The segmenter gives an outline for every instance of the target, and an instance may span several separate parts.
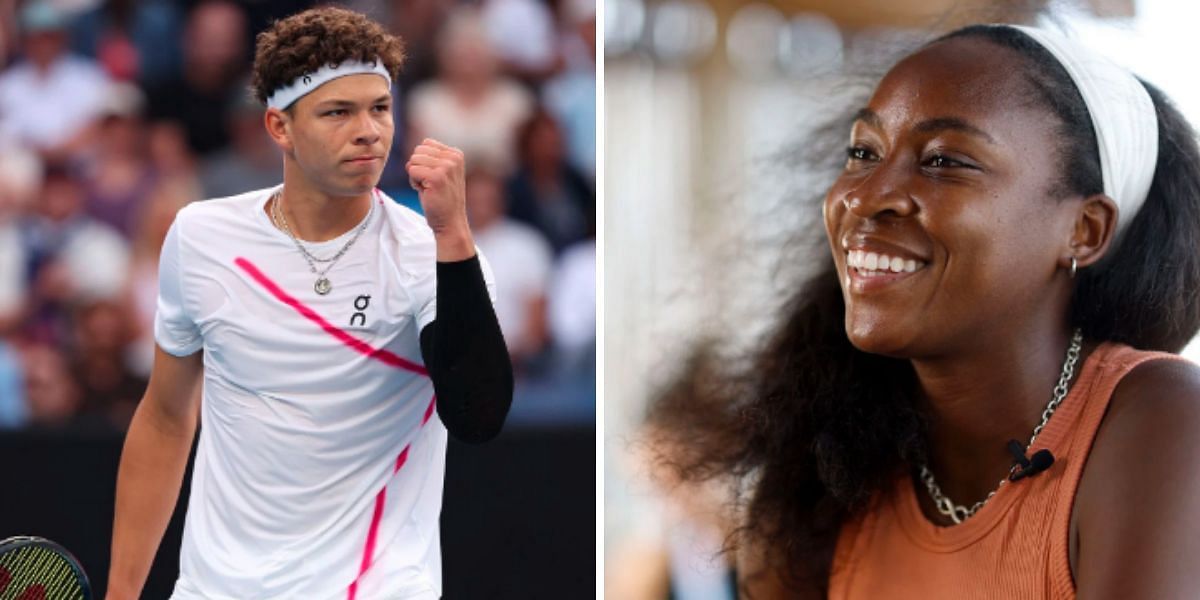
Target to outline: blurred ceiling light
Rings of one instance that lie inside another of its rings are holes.
[[[778,9],[766,4],[756,2],[745,5],[737,11],[730,22],[726,35],[726,51],[731,62],[742,74],[759,77],[775,75],[779,66],[781,38],[786,21],[783,15]]]
[[[715,42],[717,26],[715,14],[707,4],[693,0],[668,0],[651,8],[650,29],[650,49],[656,58],[665,63],[681,65],[693,62],[702,58],[710,52]]]
[[[793,17],[783,29],[778,37],[779,61],[785,72],[794,77],[810,76],[835,72],[842,68],[844,59],[842,34],[836,23],[823,15],[812,13],[802,13]]]
[[[605,54],[609,56],[617,56],[632,50],[643,35],[645,23],[645,7],[642,0],[605,0],[605,29],[604,34]]]

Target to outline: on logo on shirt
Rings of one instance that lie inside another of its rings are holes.
[[[371,296],[369,295],[358,295],[354,301],[354,308],[357,310],[352,315],[350,319],[350,326],[356,326],[356,321],[356,320],[360,320],[357,324],[359,326],[365,326],[366,322],[366,316],[364,311],[368,308]]]

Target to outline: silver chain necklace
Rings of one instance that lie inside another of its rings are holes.
[[[277,191],[271,198],[272,206],[272,218],[281,229],[291,238],[317,278],[314,284],[314,291],[320,295],[327,295],[332,289],[332,285],[326,275],[343,255],[351,248],[370,222],[374,209],[374,199],[370,203],[368,213],[354,234],[336,254],[328,258],[320,258],[311,254],[289,227],[280,205],[280,195]],[[316,266],[317,262],[329,264],[319,271]]]
[[[987,496],[969,507],[955,504],[943,494],[927,464],[923,463],[920,467],[920,476],[939,512],[948,517],[956,524],[960,524],[974,515],[1009,481],[1008,477],[1003,478]],[[1053,391],[1052,398],[1042,413],[1041,421],[1034,429],[1031,437],[1025,449],[1026,455],[1052,415],[1068,394],[1070,384],[1082,345],[1082,331],[1077,328],[1074,332],[1059,379]],[[1009,472],[1010,476],[1017,467],[1016,463]]]

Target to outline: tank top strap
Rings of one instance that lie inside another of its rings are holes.
[[[1163,352],[1143,351],[1125,345],[1106,342],[1097,347],[1088,361],[1090,367],[1088,380],[1083,382],[1083,373],[1077,383],[1087,386],[1083,400],[1068,409],[1074,415],[1056,415],[1059,424],[1068,428],[1051,436],[1060,440],[1055,446],[1068,457],[1083,457],[1079,459],[1067,460],[1051,524],[1049,582],[1053,597],[1074,597],[1075,587],[1070,567],[1069,550],[1070,524],[1076,493],[1093,444],[1116,388],[1124,377],[1139,365],[1154,360],[1187,360],[1177,355]],[[1053,417],[1046,430],[1056,423]]]

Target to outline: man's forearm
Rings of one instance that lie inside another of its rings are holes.
[[[438,317],[421,335],[422,348],[438,398],[438,414],[450,433],[460,440],[475,443],[487,441],[499,433],[511,405],[513,389],[513,375],[508,353],[484,280],[478,255],[467,260],[454,262],[437,262],[438,281],[437,286]]]
[[[195,417],[191,416],[184,423],[174,422],[155,410],[153,403],[143,400],[134,416],[124,444],[117,481],[116,504],[107,600],[135,599],[139,597],[159,544],[175,507],[195,431]]]

